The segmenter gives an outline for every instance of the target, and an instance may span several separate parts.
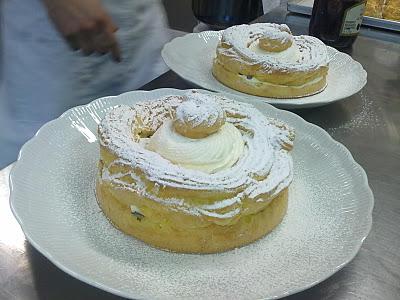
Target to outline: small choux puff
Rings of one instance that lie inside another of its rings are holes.
[[[293,36],[289,28],[285,25],[279,25],[275,27],[270,27],[265,31],[263,35],[259,40],[259,47],[264,50],[270,52],[280,52],[285,50],[292,46],[293,40]]]
[[[176,132],[186,137],[196,139],[208,136],[216,132],[224,125],[226,118],[225,113],[221,106],[210,97],[193,92],[187,96],[184,102],[178,106],[173,114],[173,125]]]

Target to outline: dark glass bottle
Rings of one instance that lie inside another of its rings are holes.
[[[227,27],[233,25],[247,23],[252,21],[263,14],[262,0],[192,0],[192,9],[195,16],[200,21],[210,25],[215,25],[223,27]]]
[[[363,15],[365,10],[366,0],[314,0],[314,3],[309,28],[309,34],[318,38],[328,45],[337,48],[349,48],[354,42],[360,29]]]

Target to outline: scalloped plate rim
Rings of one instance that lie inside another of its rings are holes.
[[[10,196],[9,201],[11,210],[22,229],[28,241],[42,254],[61,270],[81,281],[98,288],[119,296],[129,298],[135,298],[140,296],[125,292],[109,286],[102,283],[98,280],[94,280],[89,276],[85,276],[75,271],[69,266],[63,264],[57,259],[57,255],[52,254],[35,241],[34,233],[30,232],[28,227],[18,213],[18,209],[14,206],[16,189],[17,189],[14,178],[19,177],[20,169],[24,167],[24,163],[25,151],[33,145],[36,141],[36,137],[45,129],[56,125],[58,121],[80,108],[90,106],[97,102],[106,101],[134,93],[145,93],[149,94],[160,91],[167,95],[173,94],[177,91],[180,93],[185,90],[181,90],[170,88],[162,88],[151,91],[146,91],[142,90],[126,92],[117,96],[109,96],[96,99],[85,105],[77,106],[66,111],[58,118],[44,124],[32,138],[23,145],[19,153],[17,161],[13,165],[9,175],[10,183]],[[313,282],[306,284],[301,287],[273,295],[268,295],[266,299],[274,299],[283,297],[303,291],[310,288],[327,279],[348,264],[356,255],[359,251],[364,241],[367,237],[372,227],[372,212],[374,205],[374,197],[368,183],[368,179],[365,171],[354,159],[349,150],[342,144],[333,139],[325,130],[316,125],[306,121],[302,118],[294,113],[278,109],[269,104],[265,103],[273,111],[278,111],[279,114],[286,114],[300,122],[304,122],[305,126],[309,126],[315,128],[322,135],[342,151],[354,168],[352,169],[360,172],[363,186],[367,193],[368,207],[367,225],[363,229],[362,233],[357,239],[357,244],[342,262],[334,268],[326,271],[324,276],[322,276]],[[216,93],[222,95],[227,93]],[[205,92],[214,93],[209,91]]]
[[[292,109],[313,108],[323,106],[340,101],[345,101],[351,96],[356,94],[361,91],[367,82],[367,72],[360,63],[347,54],[339,51],[332,47],[326,46],[330,49],[335,52],[335,55],[339,54],[350,58],[355,65],[360,71],[362,84],[354,90],[352,94],[345,97],[333,97],[327,101],[319,100],[320,101],[307,102],[308,96],[288,99],[278,99],[256,96],[238,91],[226,86],[227,90],[223,91],[201,85],[193,76],[189,76],[173,63],[172,63],[168,53],[168,51],[172,51],[178,41],[181,41],[187,39],[198,38],[203,35],[211,34],[208,36],[220,36],[223,30],[219,31],[205,31],[198,33],[189,33],[183,36],[177,37],[165,44],[161,52],[161,56],[168,67],[186,81],[199,87],[205,89],[216,92],[227,93],[239,97],[250,97],[256,101],[262,101],[281,109]],[[314,95],[321,94],[318,93]]]

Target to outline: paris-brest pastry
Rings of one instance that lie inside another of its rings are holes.
[[[327,83],[326,79],[328,71],[328,54],[326,45],[317,38],[304,35],[294,36],[286,25],[266,23],[233,26],[224,31],[220,42],[217,47],[216,54],[213,64],[212,73],[218,81],[231,88],[249,94],[266,97],[281,98],[295,98],[315,94],[325,89]]]
[[[133,107],[122,105],[109,111],[99,125],[100,156],[96,188],[98,202],[107,218],[120,230],[158,248],[187,253],[211,253],[224,251],[250,243],[264,236],[280,223],[286,212],[288,201],[288,189],[293,177],[292,159],[289,153],[293,145],[294,131],[281,121],[268,118],[251,105],[234,101],[218,95],[189,91],[184,95],[172,95],[155,100],[136,103]]]

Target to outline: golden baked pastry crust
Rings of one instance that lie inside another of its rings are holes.
[[[386,0],[385,3],[384,7],[383,5],[383,10],[382,12],[383,18],[398,21],[400,21],[400,0]]]
[[[234,101],[215,95],[210,97],[221,104],[224,112],[214,114],[234,126],[246,142],[245,154],[229,169],[212,174],[186,169],[173,164],[156,153],[145,148],[140,142],[140,138],[152,136],[164,122],[168,122],[171,111],[182,105],[184,96],[170,96],[154,101],[139,103],[133,107],[119,106],[108,112],[106,116],[99,125],[98,133],[100,145],[100,156],[96,186],[96,191],[98,202],[107,218],[119,229],[153,246],[178,252],[195,253],[211,253],[224,251],[247,244],[263,236],[279,224],[286,212],[288,197],[288,187],[293,177],[292,162],[289,152],[293,147],[294,132],[287,125],[274,119],[268,119],[252,106]],[[212,118],[211,127],[219,118]]]
[[[385,1],[383,0],[368,0],[366,4],[364,15],[377,18],[382,18],[383,6]]]
[[[367,16],[378,18],[388,19],[389,20],[400,21],[400,0],[368,0],[366,6],[365,12],[364,15]]]
[[[272,77],[270,82],[258,80],[258,78],[254,76],[253,80],[249,80],[246,76],[235,73],[225,69],[225,67],[218,63],[214,63],[212,73],[223,84],[232,88],[248,94],[265,97],[270,97],[289,98],[301,97],[317,93],[325,89],[326,85],[326,78],[324,75],[318,80],[313,83],[306,86],[298,86],[294,85],[288,86],[273,83],[280,76]],[[254,84],[249,82],[254,81]]]
[[[184,136],[196,139],[205,137],[218,131],[225,122],[226,117],[224,112],[220,106],[212,102],[207,104],[206,111],[204,104],[200,101],[192,101],[181,104],[172,114],[174,118],[174,127],[175,131]],[[200,121],[199,119],[200,113],[203,117]]]
[[[328,70],[328,60],[326,46],[316,38],[307,36],[301,36],[293,37],[289,35],[290,31],[285,25],[262,23],[264,24],[241,25],[230,28],[225,31],[217,48],[212,71],[214,77],[222,83],[234,89],[247,93],[260,96],[278,98],[290,98],[306,96],[320,92],[326,87],[326,78]],[[280,32],[282,34],[279,51],[261,52],[265,48],[263,44],[265,40],[269,41],[269,46],[277,44]],[[269,35],[271,27],[279,32],[274,36],[265,36],[264,29]],[[277,53],[283,54],[277,57]]]
[[[257,213],[240,218],[237,223],[229,226],[220,225],[213,223],[197,227],[191,227],[187,219],[185,224],[174,226],[175,222],[170,222],[172,211],[167,211],[159,204],[155,204],[130,191],[117,191],[106,182],[96,184],[96,190],[98,202],[104,213],[114,226],[127,234],[131,235],[157,248],[183,253],[214,253],[226,251],[237,247],[246,245],[264,236],[280,224],[287,211],[288,199],[288,193],[287,188],[281,192],[263,209]],[[146,216],[142,218],[133,216],[130,207],[126,202],[141,203],[141,209]],[[194,225],[199,220],[193,220]],[[147,203],[151,207],[144,207]]]

